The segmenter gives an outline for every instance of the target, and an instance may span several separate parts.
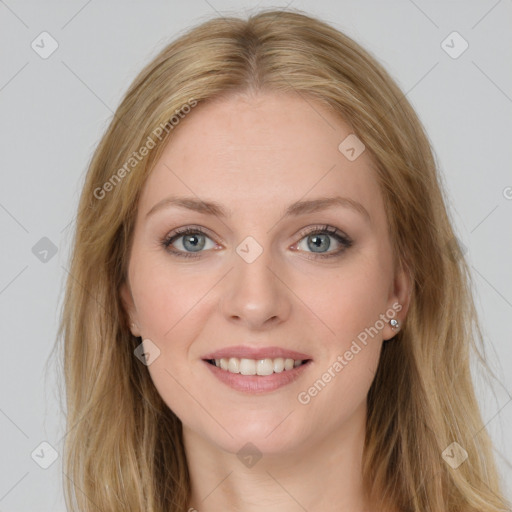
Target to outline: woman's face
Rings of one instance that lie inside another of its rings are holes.
[[[389,323],[390,318],[404,319],[409,285],[403,272],[395,271],[383,201],[369,156],[346,124],[319,103],[296,95],[261,93],[255,96],[233,96],[198,106],[182,121],[145,184],[139,203],[126,285],[121,292],[132,322],[134,335],[143,337],[151,378],[164,401],[182,421],[185,431],[234,453],[249,441],[264,453],[277,453],[314,445],[327,437],[364,422],[366,397],[377,367],[382,342],[395,334]]]

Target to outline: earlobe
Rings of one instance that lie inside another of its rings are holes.
[[[131,322],[130,325],[130,329],[134,337],[141,337],[140,330],[138,326],[133,322]]]
[[[410,302],[412,290],[412,277],[407,267],[401,264],[397,269],[394,278],[392,291],[389,298],[387,314],[388,318],[388,323],[385,327],[383,333],[383,339],[386,340],[393,338],[402,328],[406,318]]]

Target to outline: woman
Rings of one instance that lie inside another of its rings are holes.
[[[407,100],[383,68],[356,43],[323,22],[297,12],[271,11],[243,19],[220,18],[201,24],[166,47],[134,80],[94,155],[82,193],[61,328],[64,342],[69,431],[65,448],[66,488],[69,510],[136,511],[297,510],[453,512],[502,511],[509,507],[500,491],[491,446],[480,417],[468,366],[477,323],[468,284],[468,272],[446,212],[435,163],[424,130]]]

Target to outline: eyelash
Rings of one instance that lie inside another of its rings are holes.
[[[315,259],[322,259],[339,256],[347,249],[352,246],[352,240],[346,235],[333,226],[326,225],[303,231],[299,234],[301,237],[298,243],[308,236],[319,234],[328,234],[334,238],[340,243],[342,247],[334,252],[328,253],[309,253],[308,258]],[[211,239],[205,231],[198,227],[189,227],[178,229],[161,240],[161,245],[169,252],[176,256],[192,258],[200,257],[202,250],[196,254],[189,252],[175,250],[170,248],[172,243],[181,237],[188,234],[199,234],[204,235]]]

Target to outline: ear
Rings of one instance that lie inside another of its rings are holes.
[[[396,335],[403,325],[409,308],[412,291],[412,276],[405,264],[398,263],[396,267],[393,281],[391,287],[387,305],[388,307],[386,314],[388,321],[383,330],[383,339],[386,340],[390,339]],[[398,327],[393,329],[389,321],[393,318],[399,322]]]
[[[140,337],[141,335],[140,329],[138,325],[137,317],[134,303],[129,284],[126,281],[121,284],[119,291],[121,299],[128,321],[130,330],[135,337]]]

